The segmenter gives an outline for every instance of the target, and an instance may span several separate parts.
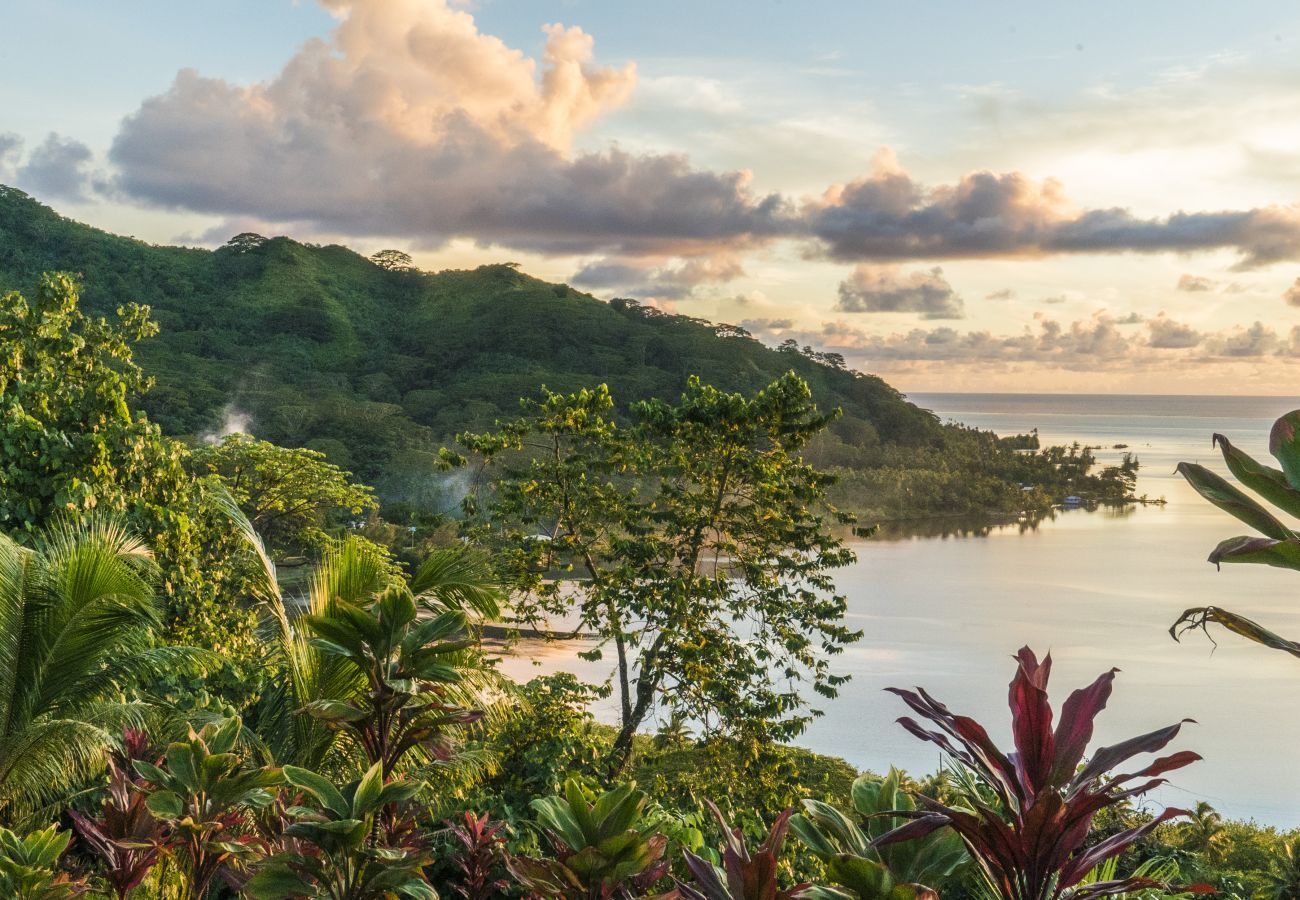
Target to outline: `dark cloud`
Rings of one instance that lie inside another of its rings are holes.
[[[1277,206],[1251,210],[1196,213],[1177,212],[1163,219],[1141,219],[1120,208],[1077,211],[1069,204],[1059,183],[1052,178],[1037,184],[1019,173],[978,172],[964,176],[954,185],[926,187],[915,182],[890,153],[882,153],[871,176],[833,189],[806,209],[808,227],[829,257],[842,261],[1003,257],[1077,253],[1142,252],[1182,252],[1228,248],[1239,251],[1241,269],[1294,258],[1300,253],[1300,208]]]
[[[943,276],[942,270],[937,267],[925,272],[902,273],[897,267],[858,265],[848,278],[839,284],[835,309],[844,312],[915,312],[928,319],[955,319],[964,317],[964,305],[962,300]]]
[[[723,283],[733,280],[743,275],[744,271],[738,259],[732,254],[721,253],[711,256],[684,260],[657,265],[616,259],[604,258],[587,264],[569,278],[572,284],[592,290],[611,290],[624,296],[669,300],[684,299],[701,285]]]
[[[18,186],[42,198],[76,202],[88,199],[94,188],[90,166],[94,155],[87,145],[79,141],[50,133],[43,142],[31,151],[26,160],[17,170],[15,180]]]
[[[1117,325],[1127,325],[1138,324],[1145,321],[1144,317],[1140,314],[1136,312],[1131,312],[1121,317],[1114,320]]]
[[[743,320],[740,326],[753,333],[774,332],[794,329],[794,320],[787,318],[756,318]]]
[[[1198,346],[1202,340],[1202,335],[1190,326],[1171,320],[1162,313],[1147,323],[1149,346],[1160,349],[1183,349]]]

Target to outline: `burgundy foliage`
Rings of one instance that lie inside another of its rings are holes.
[[[124,898],[141,883],[158,861],[160,853],[168,846],[168,827],[150,813],[146,805],[147,794],[140,788],[144,784],[134,772],[131,761],[138,759],[156,763],[161,761],[143,732],[129,730],[124,733],[124,749],[113,754],[110,760],[108,790],[100,818],[93,818],[70,809],[68,814],[76,831],[84,843],[103,863],[103,878],[116,898]]]
[[[1187,813],[1169,808],[1146,823],[1087,846],[1091,823],[1098,812],[1144,794],[1166,781],[1159,776],[1202,758],[1191,750],[1160,757],[1132,773],[1114,775],[1111,770],[1138,754],[1160,752],[1179,732],[1182,722],[1097,750],[1084,762],[1095,718],[1110,698],[1115,669],[1101,675],[1090,686],[1074,691],[1061,707],[1060,722],[1053,729],[1053,711],[1046,691],[1051,668],[1050,654],[1041,663],[1027,646],[1017,653],[1018,666],[1009,694],[1015,752],[1003,754],[976,720],[955,714],[923,690],[889,689],[935,728],[926,728],[909,716],[898,721],[918,738],[934,743],[974,773],[997,797],[996,804],[982,802],[978,797],[964,798],[973,809],[957,809],[923,796],[911,822],[879,838],[880,845],[920,837],[947,825],[957,832],[1004,900],[1086,900],[1158,885],[1146,879],[1129,878],[1097,883],[1080,883],[1095,866],[1119,854],[1163,822]]]
[[[453,887],[454,892],[467,900],[482,900],[502,896],[508,883],[500,877],[506,839],[502,833],[503,823],[490,821],[486,813],[480,817],[469,811],[464,811],[458,820],[445,820],[449,832],[459,845],[451,860],[460,874],[460,883]]]
[[[796,900],[807,895],[811,885],[801,884],[785,890],[779,888],[777,879],[781,851],[794,809],[787,809],[776,819],[764,841],[752,851],[747,846],[741,828],[732,828],[714,803],[707,803],[720,825],[723,837],[721,852],[721,871],[706,859],[686,851],[685,860],[693,878],[693,884],[679,884],[680,896],[686,900]]]

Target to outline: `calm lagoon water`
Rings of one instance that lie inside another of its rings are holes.
[[[976,534],[857,541],[858,564],[839,573],[837,582],[849,599],[849,624],[865,634],[836,661],[853,679],[798,742],[876,771],[894,764],[917,773],[933,771],[941,761],[936,749],[907,735],[894,721],[905,710],[883,687],[921,685],[956,710],[979,717],[999,740],[1008,740],[1006,689],[1012,670],[1010,655],[1022,644],[1054,654],[1053,695],[1058,705],[1067,693],[1113,665],[1121,669],[1109,707],[1098,720],[1098,741],[1111,742],[1188,717],[1195,719],[1175,746],[1198,750],[1206,760],[1174,774],[1174,783],[1153,796],[1155,803],[1184,806],[1205,798],[1226,814],[1286,827],[1300,826],[1300,660],[1217,632],[1218,648],[1198,634],[1173,642],[1166,630],[1184,608],[1212,604],[1240,610],[1286,636],[1300,636],[1300,573],[1255,566],[1231,566],[1218,573],[1204,558],[1219,540],[1248,530],[1197,497],[1173,470],[1182,459],[1224,468],[1209,439],[1217,430],[1250,452],[1264,457],[1272,419],[1300,405],[1300,398],[918,394],[909,398],[943,417],[1006,434],[1037,428],[1045,443],[1127,444],[1142,462],[1138,492],[1168,499],[1167,505],[1107,511],[1070,510],[1027,531],[1011,526]],[[563,668],[594,682],[608,677],[608,666],[575,660],[575,643],[546,645],[526,642],[503,664],[517,679]],[[1123,450],[1096,451],[1102,462],[1116,461]]]

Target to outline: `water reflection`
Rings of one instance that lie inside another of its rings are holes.
[[[858,536],[881,542],[916,540],[983,538],[999,534],[1021,535],[1038,530],[1041,525],[1058,521],[1058,517],[1094,517],[1099,521],[1116,521],[1131,518],[1142,503],[1126,504],[1094,504],[1068,508],[1062,507],[1013,515],[971,515],[924,518],[881,522],[871,529],[859,529]]]

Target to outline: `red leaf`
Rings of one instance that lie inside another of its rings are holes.
[[[1053,715],[1046,690],[1051,668],[1050,653],[1041,664],[1027,645],[1019,651],[1017,657],[1019,664],[1009,688],[1009,704],[1012,715],[1012,730],[1016,751],[1014,758],[1016,769],[1026,795],[1030,800],[1048,785],[1055,757],[1055,743],[1052,728]]]
[[[1102,674],[1088,687],[1073,691],[1063,705],[1059,724],[1055,733],[1056,758],[1052,774],[1053,783],[1060,784],[1066,782],[1072,776],[1082,760],[1093,734],[1093,725],[1095,718],[1105,707],[1112,691],[1115,673],[1119,670],[1112,668],[1109,672]]]
[[[1077,790],[1119,764],[1137,754],[1155,752],[1167,745],[1180,731],[1182,724],[1196,721],[1191,719],[1185,719],[1178,723],[1096,751],[1085,767],[1074,779],[1071,785],[1071,790]]]

